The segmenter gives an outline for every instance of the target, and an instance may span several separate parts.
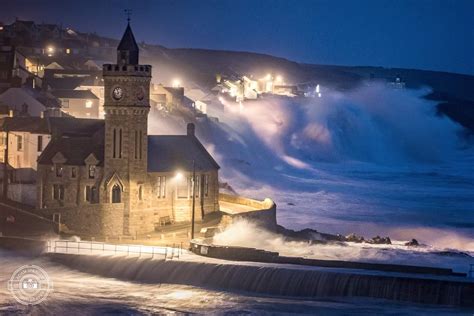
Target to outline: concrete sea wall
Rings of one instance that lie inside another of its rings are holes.
[[[272,231],[276,230],[277,221],[276,220],[276,204],[271,199],[267,198],[265,200],[261,201],[238,196],[221,193],[219,195],[219,201],[242,205],[251,207],[253,210],[245,212],[241,212],[233,214],[223,212],[221,223],[224,227],[232,223],[237,220],[244,219],[254,222]]]
[[[284,296],[309,298],[332,297],[361,297],[385,299],[418,303],[474,307],[474,282],[465,282],[457,280],[421,278],[391,275],[363,274],[358,274],[345,270],[340,272],[311,269],[300,269],[285,267],[250,265],[220,264],[201,262],[191,262],[175,260],[164,261],[141,258],[119,257],[103,257],[57,254],[51,254],[52,260],[83,272],[137,282],[154,283],[182,284],[229,291],[241,291],[276,296]]]

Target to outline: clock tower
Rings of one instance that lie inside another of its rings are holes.
[[[117,48],[117,64],[107,64],[103,65],[105,125],[104,180],[103,190],[105,203],[122,203],[124,208],[124,234],[130,234],[137,230],[134,225],[134,211],[138,205],[147,176],[147,148],[148,144],[147,127],[147,120],[150,107],[149,102],[149,93],[151,77],[151,65],[139,65],[139,49],[129,23]]]

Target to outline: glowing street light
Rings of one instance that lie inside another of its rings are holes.
[[[174,79],[172,82],[172,87],[177,88],[181,86],[181,80],[179,79]]]
[[[175,175],[175,180],[179,181],[183,179],[183,177],[184,177],[182,172],[181,171],[177,171]]]
[[[279,83],[283,83],[283,77],[280,75],[279,74],[276,78],[276,82]]]
[[[270,81],[272,78],[271,74],[267,74],[265,78],[267,81]]]

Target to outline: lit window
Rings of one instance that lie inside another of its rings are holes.
[[[89,168],[89,177],[90,179],[94,179],[95,177],[96,170],[96,166],[94,165],[90,165]]]
[[[66,50],[66,54],[70,54],[71,52],[71,51],[68,47]]]
[[[87,100],[85,104],[85,107],[88,108],[92,108],[92,104],[93,104],[91,100]]]
[[[159,176],[157,179],[157,185],[156,190],[158,199],[159,198],[165,198],[166,196],[166,177],[164,176]]]
[[[17,151],[22,151],[23,149],[23,137],[20,135],[15,136],[17,137]]]
[[[181,178],[177,180],[177,197],[182,199],[184,198],[188,198],[190,185],[190,178],[186,177],[181,177]]]
[[[204,195],[207,197],[209,193],[209,175],[204,175]]]
[[[59,165],[56,165],[56,176],[58,177],[62,177],[63,171],[63,167]]]

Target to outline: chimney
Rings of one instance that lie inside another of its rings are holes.
[[[195,136],[195,125],[192,123],[188,123],[187,126],[187,135],[190,136]]]

